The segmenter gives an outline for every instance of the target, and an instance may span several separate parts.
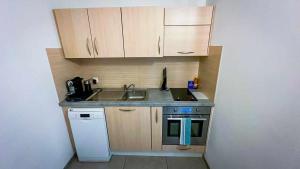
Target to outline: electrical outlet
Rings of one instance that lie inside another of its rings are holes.
[[[99,83],[99,78],[97,77],[92,77],[93,84],[95,84]]]

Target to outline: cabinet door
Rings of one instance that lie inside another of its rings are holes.
[[[121,12],[120,8],[96,8],[92,9],[88,9],[89,20],[90,22],[91,32],[93,40],[94,50],[94,54],[96,58],[120,58],[124,57],[123,41],[122,30],[121,16]]]
[[[62,46],[64,52],[65,58],[93,58],[93,50],[89,25],[87,9],[57,9],[59,10],[54,10],[54,12],[56,19],[58,29]]]
[[[210,26],[165,26],[165,39],[164,56],[205,56],[208,54],[208,50],[210,31]]]
[[[169,8],[165,8],[165,25],[207,25],[211,24],[213,12],[213,6],[206,6],[204,7],[183,7]]]
[[[112,151],[151,151],[151,118],[150,107],[106,107],[105,110],[108,129],[109,139],[110,143],[110,147]]]
[[[127,8],[122,8],[122,12],[123,30],[124,37],[125,57],[162,57],[163,41],[163,26],[164,12],[164,8],[158,7],[131,7]]]
[[[152,120],[151,118],[152,124],[152,151],[161,151],[162,149],[162,107],[151,107],[151,112]]]

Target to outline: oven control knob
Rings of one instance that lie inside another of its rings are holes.
[[[199,112],[200,111],[199,108],[196,108],[196,112]]]
[[[174,112],[177,112],[177,110],[178,109],[174,108]]]

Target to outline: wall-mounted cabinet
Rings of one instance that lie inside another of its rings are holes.
[[[208,47],[210,30],[210,26],[166,26],[165,29],[165,39],[164,56],[207,56],[208,54]]]
[[[163,57],[163,42],[164,22],[163,24],[164,18],[164,8],[158,7],[130,7],[126,8],[122,8],[123,29],[124,37],[124,41],[125,57]]]
[[[90,32],[87,9],[61,9],[57,10],[54,10],[55,15],[59,33],[60,37],[61,43],[63,47],[65,58],[92,58],[95,56],[93,55],[92,38]]]
[[[65,57],[66,58],[107,58],[124,57],[123,42],[122,32],[121,13],[120,8],[96,8],[94,9],[62,9],[54,10],[55,15],[58,29]]]
[[[175,56],[207,56],[210,37],[213,9],[212,5],[207,7],[174,8],[150,7],[135,7],[113,8],[66,9],[60,9],[54,10],[58,29],[65,58],[113,58],[136,57],[152,57]]]
[[[208,56],[208,47],[209,45],[211,28],[213,12],[213,6],[209,6],[205,7],[196,7],[174,8],[165,8],[165,19],[164,56]]]
[[[93,40],[94,50],[94,54],[95,58],[124,58],[123,41],[122,28],[121,13],[120,8],[95,8],[93,9],[88,9],[89,20],[90,22],[91,35]]]
[[[185,7],[169,8],[165,8],[165,25],[210,25],[212,21],[213,7],[214,6],[207,6],[205,7]]]

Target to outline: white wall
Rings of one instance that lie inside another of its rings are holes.
[[[72,156],[73,152],[69,139],[63,115],[59,106],[57,97],[45,49],[47,47],[57,46],[56,34],[51,17],[51,12],[47,5],[47,0],[32,0],[28,1],[20,0],[1,0],[0,15],[1,26],[0,31],[0,75],[1,79],[0,84],[0,169],[62,169]]]
[[[283,3],[279,0],[268,1],[254,0],[243,0],[239,1],[233,0],[215,0],[211,3],[216,4],[215,28],[213,34],[213,44],[224,45],[218,84],[216,98],[216,104],[206,156],[208,162],[212,169],[295,169],[300,167],[299,161],[300,157],[300,106],[299,102],[300,94],[300,56],[299,52],[300,42],[300,24],[299,20],[300,12],[300,3],[296,0],[288,0]]]

